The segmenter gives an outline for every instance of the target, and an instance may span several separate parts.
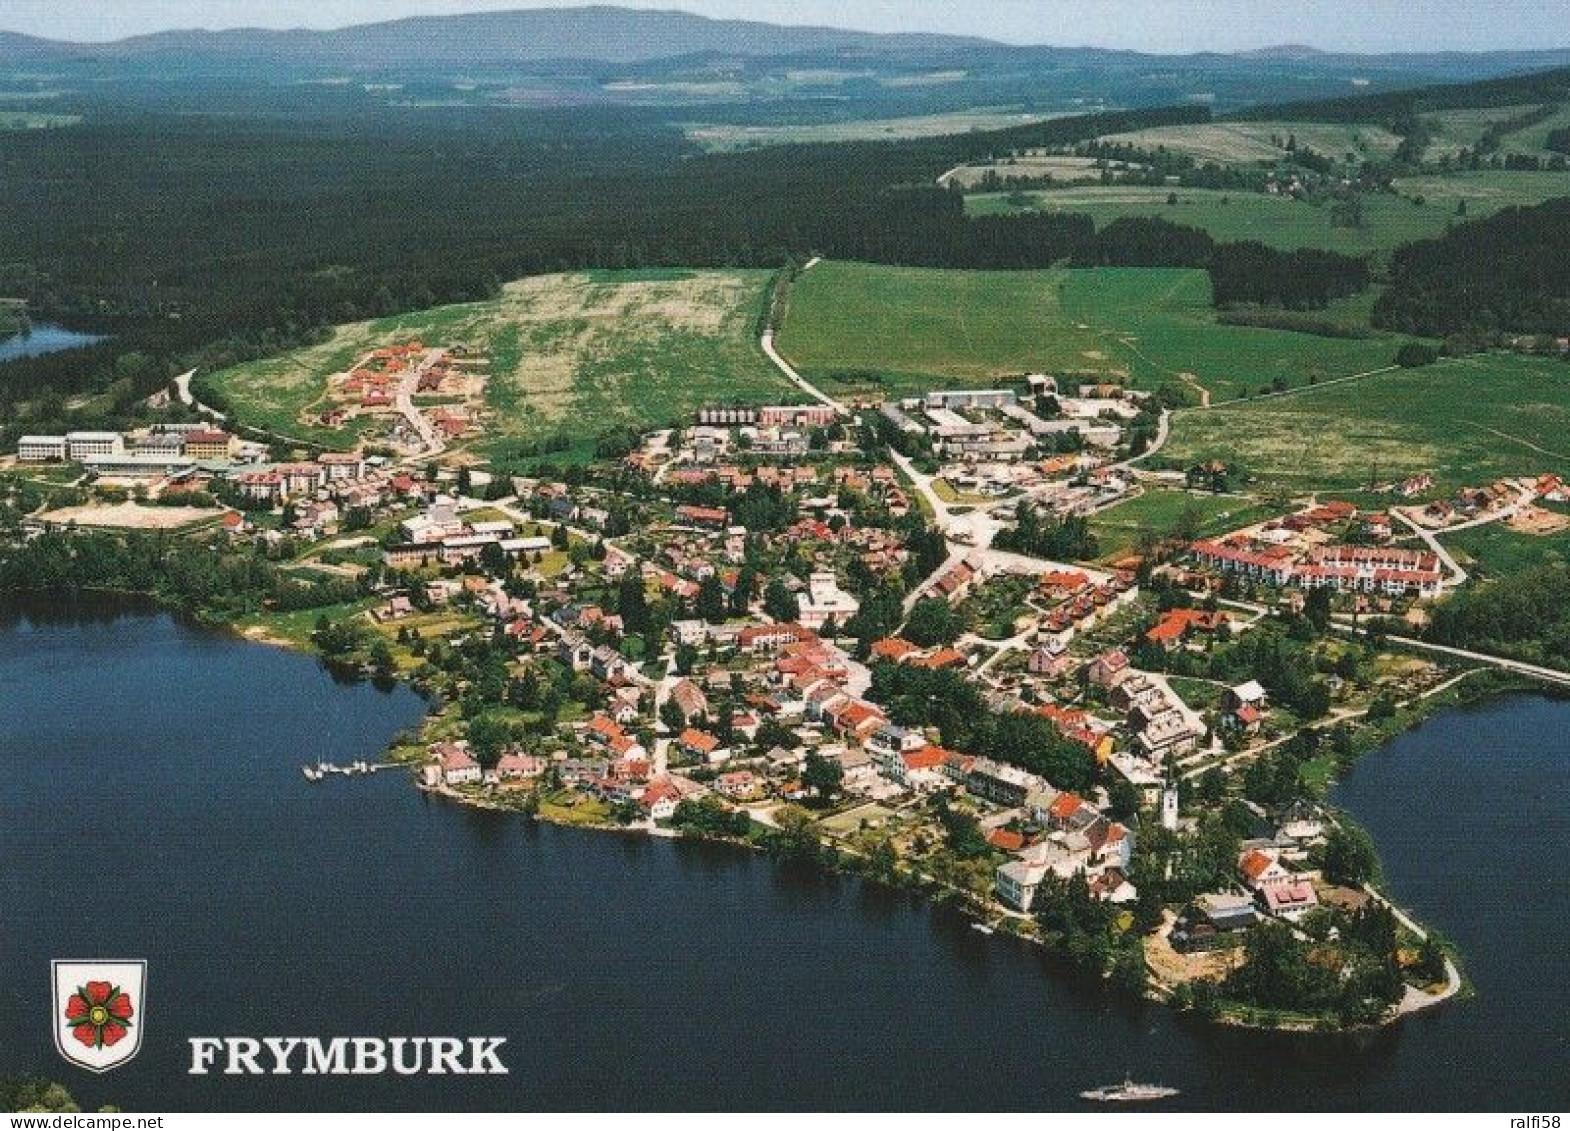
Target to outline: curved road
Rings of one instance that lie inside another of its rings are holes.
[[[776,349],[774,329],[766,328],[760,342],[763,352],[784,376],[809,396],[820,403],[832,408],[838,415],[847,416],[851,413],[846,405],[830,396],[804,378],[799,373]],[[813,257],[804,264],[800,272],[804,274],[821,262],[821,257]]]
[[[178,398],[182,403],[193,408],[199,413],[221,421],[226,419],[225,415],[217,410],[196,400],[191,391],[190,384],[197,370],[193,368],[175,377],[174,381]]]

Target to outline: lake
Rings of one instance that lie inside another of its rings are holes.
[[[104,340],[103,336],[70,330],[60,325],[47,322],[32,322],[29,328],[20,333],[6,337],[0,337],[0,363],[28,357],[33,357],[89,345]]]
[[[135,1109],[275,1108],[796,1109],[1073,1109],[1079,1089],[1133,1075],[1184,1089],[1174,1106],[1199,1109],[1564,1108],[1570,1032],[1570,951],[1561,944],[1568,905],[1570,703],[1525,695],[1443,715],[1363,761],[1336,795],[1379,839],[1395,897],[1459,942],[1480,994],[1370,1037],[1263,1035],[1211,1029],[1156,1008],[1120,1004],[1057,979],[1023,943],[976,934],[961,917],[854,879],[790,870],[739,849],[561,829],[427,799],[400,773],[308,785],[301,763],[373,757],[424,710],[414,693],[337,683],[312,659],[115,606],[26,606],[0,613],[0,973],[0,1073],[34,1071],[66,1082],[83,1102]],[[189,1035],[507,1035],[508,1077],[236,1078],[187,1076]],[[47,984],[51,957],[146,957],[150,968],[144,1045],[136,1060],[100,1078],[63,1063],[52,1045]]]

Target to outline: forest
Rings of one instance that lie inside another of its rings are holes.
[[[1551,565],[1505,577],[1484,587],[1462,591],[1437,605],[1424,637],[1437,643],[1485,650],[1532,663],[1558,667],[1570,666],[1570,567]]]
[[[1022,265],[1061,255],[1064,241],[1053,222],[969,225],[960,201],[932,185],[934,171],[1000,147],[1074,140],[1101,132],[1204,119],[1202,107],[1068,118],[1000,131],[907,141],[785,147],[731,155],[702,155],[660,111],[581,107],[520,115],[481,109],[417,114],[388,108],[224,117],[131,110],[75,128],[0,134],[0,277],[42,318],[115,335],[112,345],[0,368],[0,415],[39,394],[113,390],[113,411],[124,412],[182,368],[220,366],[307,342],[330,324],[491,295],[504,279],[580,267],[779,266],[793,251],[923,264]]]
[[[1407,244],[1392,255],[1390,286],[1377,300],[1373,316],[1375,324],[1389,329],[1437,337],[1512,333],[1570,335],[1570,197],[1531,207],[1506,209],[1488,218],[1456,226],[1440,238]]]
[[[35,317],[113,336],[98,346],[0,365],[0,446],[24,430],[123,425],[147,414],[142,400],[183,368],[215,369],[319,340],[333,324],[493,296],[503,280],[546,272],[599,267],[773,267],[814,254],[899,265],[1014,269],[1052,265],[1181,266],[1209,269],[1217,305],[1313,310],[1368,286],[1367,261],[1316,250],[1276,251],[1255,243],[1218,243],[1202,231],[1154,218],[1120,219],[1097,230],[1089,217],[1046,213],[967,217],[962,196],[934,184],[943,168],[1024,147],[1086,143],[1110,133],[1210,121],[1203,105],[1085,115],[1005,129],[918,139],[792,145],[707,154],[688,139],[668,108],[601,105],[535,109],[525,116],[501,107],[415,108],[336,103],[301,95],[207,113],[146,98],[100,109],[79,127],[0,133],[0,294],[26,299]],[[1377,317],[1392,330],[1440,334],[1478,325],[1563,332],[1562,232],[1553,232],[1554,211],[1506,213],[1395,257]],[[1570,80],[1569,70],[1485,83],[1338,101],[1339,112],[1360,121],[1478,97],[1544,98]],[[1478,257],[1477,246],[1508,231],[1509,255]]]

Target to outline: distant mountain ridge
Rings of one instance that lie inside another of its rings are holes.
[[[949,62],[970,60],[979,65],[1088,65],[1186,62],[1211,68],[1304,64],[1336,71],[1374,70],[1478,78],[1570,63],[1570,47],[1539,51],[1445,52],[1362,55],[1328,52],[1304,45],[1285,45],[1244,52],[1162,56],[1098,48],[1005,44],[977,37],[921,33],[876,33],[815,26],[785,26],[755,21],[714,19],[676,10],[597,6],[412,17],[329,30],[273,30],[255,29],[167,31],[104,43],[71,43],[0,31],[0,62],[25,63],[176,61],[211,64],[268,62],[295,66],[463,68],[568,61],[626,65],[713,55],[746,58],[826,57],[848,61]]]
[[[999,47],[985,39],[917,33],[884,34],[819,27],[783,26],[754,21],[719,20],[679,11],[596,6],[579,8],[535,9],[442,16],[418,16],[328,30],[296,29],[179,30],[154,33],[103,43],[68,43],[0,31],[0,50],[13,57],[47,59],[84,58],[120,59],[196,52],[220,57],[269,56],[316,63],[521,62],[578,59],[612,63],[636,63],[717,52],[745,56],[784,56],[803,53],[856,52],[903,54]]]

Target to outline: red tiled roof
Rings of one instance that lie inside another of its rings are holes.
[[[1024,845],[1024,835],[1018,832],[1001,829],[994,829],[987,838],[989,844],[1003,851],[1012,853],[1020,850]]]
[[[678,741],[684,747],[706,754],[711,753],[720,747],[720,740],[714,736],[694,728],[688,728],[682,732]]]

